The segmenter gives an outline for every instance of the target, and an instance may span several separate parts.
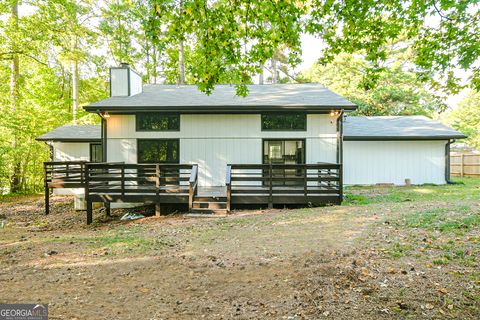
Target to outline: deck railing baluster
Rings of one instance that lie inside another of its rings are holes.
[[[121,166],[121,195],[124,196],[125,196],[125,170],[124,166]],[[138,177],[138,172],[137,175]]]

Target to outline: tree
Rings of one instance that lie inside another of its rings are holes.
[[[95,38],[95,33],[87,27],[95,15],[93,11],[92,0],[50,0],[48,1],[39,1],[38,6],[38,14],[43,17],[44,25],[50,31],[49,36],[54,49],[58,48],[60,52],[55,56],[58,60],[68,66],[70,70],[72,94],[72,114],[73,124],[76,125],[77,121],[77,114],[79,107],[79,93],[80,71],[79,66],[86,58],[88,54],[86,49],[93,45]]]
[[[320,83],[339,94],[344,96],[357,103],[358,109],[354,114],[365,115],[406,115],[419,114],[431,116],[435,112],[442,112],[446,107],[442,99],[424,88],[425,83],[420,80],[416,72],[404,70],[403,62],[395,59],[399,57],[390,55],[391,63],[382,67],[381,71],[375,73],[376,77],[374,87],[370,82],[371,78],[369,62],[361,55],[340,54],[333,62],[324,66],[318,63],[305,72],[304,76],[308,81]]]
[[[68,28],[72,5],[72,1],[51,1],[48,6],[44,1],[32,1],[33,10],[27,14],[16,14],[7,21],[0,21],[0,161],[0,193],[13,192],[40,191],[43,187],[43,162],[49,159],[49,149],[42,143],[36,142],[34,138],[49,130],[72,121],[73,115],[71,111],[72,101],[72,76],[70,72],[70,59],[66,58],[71,52],[72,33],[80,34],[81,28]],[[88,79],[78,79],[78,105],[105,97],[107,92],[104,80],[95,75]],[[8,1],[8,5],[0,4],[0,14],[12,14],[15,2]],[[79,110],[79,117],[86,113]],[[22,6],[18,6],[18,11],[22,11]],[[85,59],[94,59],[87,55]],[[11,66],[14,60],[16,67]]]
[[[190,66],[189,70],[200,89],[208,93],[225,78],[238,85],[237,94],[247,94],[245,86],[273,56],[279,45],[287,48],[288,63],[293,66],[300,61],[300,34],[307,33],[320,37],[325,43],[321,59],[322,63],[329,63],[342,52],[352,54],[362,49],[365,53],[365,58],[370,64],[369,73],[372,77],[372,84],[382,69],[378,66],[387,59],[388,44],[404,35],[406,45],[414,49],[413,62],[418,70],[437,89],[441,88],[455,93],[463,86],[452,70],[459,68],[471,71],[472,77],[469,86],[480,90],[480,77],[478,39],[480,33],[479,8],[476,0],[451,1],[447,0],[431,1],[382,1],[368,0],[364,1],[340,0],[322,1],[316,0],[308,2],[301,1],[225,0],[208,1],[204,0],[183,0],[179,12],[180,2],[172,0],[148,0],[155,18],[150,20],[152,36],[158,37],[161,51],[168,55],[168,43],[173,40],[192,39],[192,50],[197,59],[195,64]]]
[[[137,19],[141,17],[134,15],[135,5],[134,1],[130,0],[110,0],[104,2],[104,5],[101,9],[101,21],[99,27],[102,37],[108,44],[108,49],[116,64],[125,63],[130,63],[134,68],[141,56],[135,47],[138,36],[138,32],[139,24]]]
[[[480,93],[478,92],[470,91],[460,103],[458,107],[447,113],[446,122],[454,128],[468,136],[466,140],[467,144],[480,150]]]

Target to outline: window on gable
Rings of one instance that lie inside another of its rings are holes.
[[[138,163],[179,163],[179,139],[137,139],[137,157]]]
[[[306,131],[306,114],[300,113],[287,113],[285,114],[262,114],[262,131]]]
[[[180,114],[150,113],[138,113],[136,116],[136,131],[180,131]]]

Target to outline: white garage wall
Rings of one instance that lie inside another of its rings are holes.
[[[422,184],[426,183],[445,184],[445,157],[444,159],[446,141],[345,141],[343,150],[344,154],[344,183],[351,185],[365,185],[381,183],[393,183],[397,185],[404,185],[407,178],[414,184]]]
[[[53,142],[54,154],[54,161],[82,161],[80,160],[88,161],[90,158],[90,143],[71,143]]]
[[[90,157],[90,143],[79,143],[53,142],[53,161],[89,161]],[[84,189],[82,188],[53,188],[53,195],[84,195]]]
[[[261,131],[261,114],[255,114],[239,115],[181,115],[180,122],[180,131],[164,132],[136,132],[135,127],[135,115],[112,115],[107,121],[107,161],[123,161],[129,163],[137,163],[136,139],[149,138],[180,138],[180,163],[197,163],[199,167],[199,185],[204,186],[224,185],[227,163],[247,163],[258,164],[262,163],[262,139],[272,138],[285,139],[306,139],[306,163],[329,162],[336,162],[336,122],[328,115],[307,114],[307,131],[274,131],[267,132]]]

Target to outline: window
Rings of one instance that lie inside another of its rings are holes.
[[[272,163],[273,164],[305,164],[305,140],[263,140],[263,163],[266,164]]]
[[[151,113],[138,113],[136,116],[136,131],[180,131],[180,114],[173,114]]]
[[[262,114],[262,131],[306,131],[306,114],[300,113],[289,113],[287,114]]]
[[[137,139],[137,155],[138,163],[179,163],[179,139]]]
[[[93,162],[101,162],[103,161],[103,157],[102,144],[98,143],[91,143],[90,146],[90,161]]]

